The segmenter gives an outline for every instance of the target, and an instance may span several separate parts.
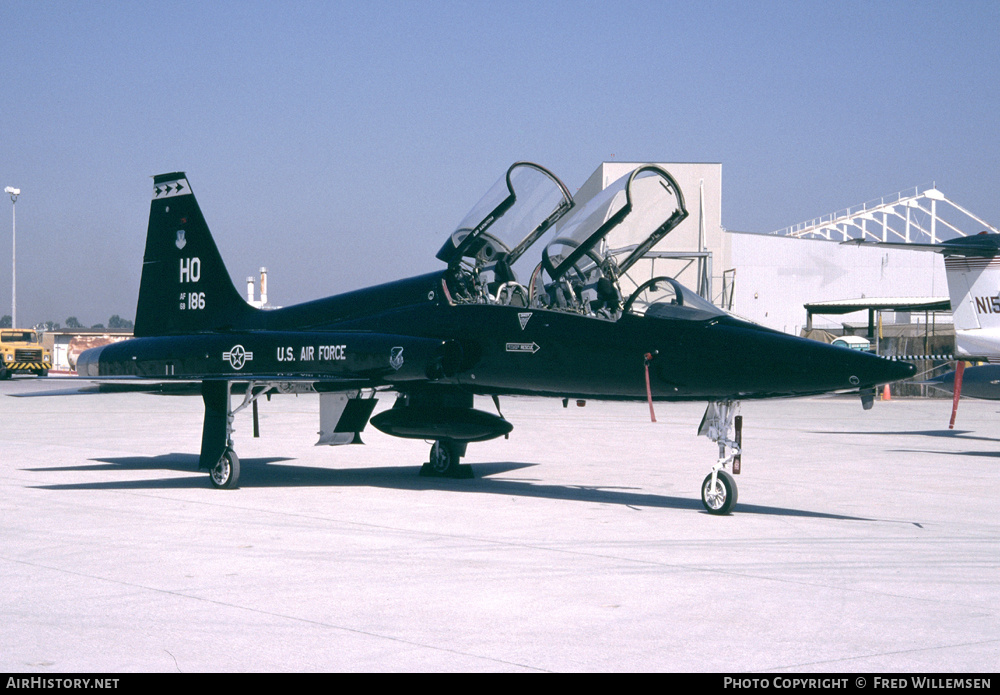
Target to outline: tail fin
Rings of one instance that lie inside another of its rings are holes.
[[[1000,300],[997,290],[1000,285],[1000,256],[974,256],[962,257],[945,255],[945,265],[956,335],[956,354],[962,356],[987,357],[1000,357]]]
[[[155,176],[135,324],[135,336],[140,337],[203,332],[252,327],[259,311],[247,303],[235,288],[223,262],[184,173],[177,172]]]
[[[1000,235],[983,231],[978,234],[936,243],[868,242],[860,239],[841,242],[847,244],[943,253],[956,338],[956,355],[965,358],[1000,358],[1000,239]]]

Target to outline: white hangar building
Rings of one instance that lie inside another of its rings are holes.
[[[650,263],[629,273],[634,284],[656,275],[669,275],[737,315],[788,334],[800,334],[807,324],[806,304],[860,299],[884,304],[947,300],[948,290],[941,255],[932,253],[842,245],[843,241],[862,238],[874,241],[935,241],[998,229],[952,202],[936,189],[912,190],[837,212],[770,234],[726,231],[721,218],[722,163],[655,163],[676,178],[690,216],[654,247]],[[605,162],[591,175],[574,197],[580,205],[621,177],[645,163]],[[843,322],[868,323],[867,311],[844,315],[815,315],[812,320],[812,328],[841,329]],[[948,313],[931,318],[921,312],[884,313],[882,320],[887,323],[950,322]],[[630,284],[623,281],[623,291],[627,292]]]

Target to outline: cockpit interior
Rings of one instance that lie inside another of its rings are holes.
[[[622,293],[620,279],[656,244],[687,217],[683,195],[676,181],[667,171],[655,165],[645,165],[624,176],[582,205],[577,205],[563,183],[545,168],[530,162],[516,162],[464,218],[436,255],[449,265],[443,289],[452,304],[499,304],[533,309],[561,311],[615,322],[625,313],[664,318],[710,319],[725,312],[666,275],[631,281],[637,288],[626,297]],[[611,247],[613,237],[642,240],[616,249]]]

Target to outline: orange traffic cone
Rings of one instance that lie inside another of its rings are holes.
[[[889,384],[885,384],[883,389],[882,400],[885,401],[891,401],[891,395],[890,388]]]

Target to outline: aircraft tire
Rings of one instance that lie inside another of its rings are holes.
[[[733,477],[727,471],[721,470],[717,474],[716,485],[714,493],[710,490],[712,474],[710,473],[705,479],[702,486],[702,502],[707,512],[716,515],[728,515],[736,504],[738,493],[737,486]]]
[[[429,467],[431,474],[443,476],[451,476],[457,474],[460,458],[461,458],[454,443],[448,440],[437,440],[431,448],[429,460]]]
[[[237,485],[240,473],[240,464],[239,459],[235,452],[231,449],[227,449],[216,465],[210,471],[210,479],[213,486],[219,489],[234,489]]]

